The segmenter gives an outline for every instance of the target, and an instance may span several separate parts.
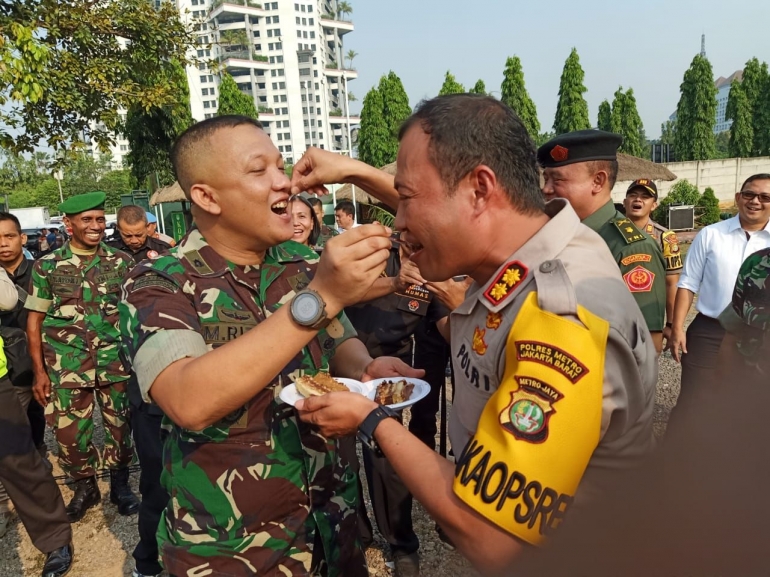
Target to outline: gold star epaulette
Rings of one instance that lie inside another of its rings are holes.
[[[514,290],[519,285],[523,282],[527,275],[528,271],[527,267],[517,261],[512,261],[505,266],[483,294],[492,305],[497,306],[509,296]]]
[[[627,244],[629,244],[643,240],[647,237],[627,218],[617,218],[612,221],[620,232]]]

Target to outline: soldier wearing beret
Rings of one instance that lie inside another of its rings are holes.
[[[617,134],[596,130],[583,130],[558,136],[538,148],[538,161],[543,169],[544,183],[543,192],[548,199],[556,197],[568,200],[583,223],[599,234],[606,243],[619,267],[625,283],[639,305],[658,352],[662,351],[662,332],[664,328],[666,307],[665,263],[661,252],[652,239],[637,228],[631,220],[617,211],[612,201],[611,192],[618,176],[617,151],[623,139]]]
[[[129,256],[102,243],[105,227],[104,204],[106,196],[102,191],[73,196],[59,206],[66,226],[72,230],[72,238],[67,244],[36,261],[32,275],[32,291],[24,304],[28,310],[27,331],[34,375],[33,391],[36,399],[45,406],[49,424],[54,428],[59,449],[59,462],[65,473],[75,480],[75,494],[67,507],[67,514],[72,522],[80,521],[88,508],[97,505],[101,499],[96,479],[97,470],[103,467],[110,469],[110,498],[122,516],[137,513],[139,501],[129,488],[129,466],[134,458],[128,418],[129,405],[126,389],[128,374],[119,357],[118,305],[122,280],[134,262]],[[105,431],[105,448],[102,456],[92,442],[94,404],[100,405]]]
[[[651,213],[658,207],[658,191],[655,182],[650,179],[643,178],[633,181],[627,190],[623,205],[626,217],[640,230],[655,240],[663,255],[666,269],[666,326],[663,334],[669,339],[673,320],[673,312],[678,280],[683,268],[683,262],[678,239],[676,233],[659,224],[651,219]]]

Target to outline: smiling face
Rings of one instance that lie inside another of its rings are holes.
[[[0,221],[0,264],[5,268],[11,268],[20,261],[23,256],[22,250],[27,241],[26,234],[19,232],[15,223],[10,220]]]
[[[65,224],[72,232],[71,245],[76,248],[84,250],[92,249],[98,246],[103,237],[106,226],[106,222],[104,210],[90,210],[74,215],[68,215],[64,217]]]
[[[207,148],[209,154],[202,158],[195,170],[191,193],[194,202],[210,215],[200,222],[199,227],[206,228],[214,224],[211,218],[215,217],[217,227],[236,244],[248,249],[265,250],[292,238],[294,231],[292,216],[289,211],[290,181],[284,171],[284,162],[281,154],[264,131],[252,125],[246,124],[233,127],[223,127],[210,136]]]
[[[654,196],[646,189],[642,187],[637,187],[628,192],[623,202],[626,216],[635,220],[641,220],[649,217],[651,213],[657,206]]]
[[[419,268],[424,279],[432,281],[442,281],[465,272],[470,245],[468,240],[473,238],[473,221],[467,216],[471,210],[472,191],[467,190],[468,184],[464,179],[450,196],[436,168],[429,159],[429,136],[416,124],[402,138],[397,160],[397,170],[395,186],[399,194],[399,203],[394,227],[401,232],[401,238],[411,252],[410,258]]]
[[[296,200],[290,203],[294,233],[292,240],[309,246],[309,238],[313,228],[313,222],[310,208],[302,201]]]
[[[770,203],[763,204],[758,196],[748,201],[739,193],[735,195],[735,200],[742,225],[745,227],[762,227],[767,223],[770,218]],[[770,197],[770,180],[755,180],[747,184],[743,187],[742,192],[747,192]]]

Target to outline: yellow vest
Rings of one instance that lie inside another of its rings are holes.
[[[478,427],[456,464],[454,490],[458,497],[481,515],[512,534],[531,544],[539,544],[558,527],[571,503],[590,459],[600,440],[605,356],[610,323],[577,305],[577,316],[583,324],[540,309],[536,291],[527,296],[511,328],[506,344],[504,375],[498,389],[489,399],[481,415]]]
[[[0,378],[7,376],[8,372],[6,355],[4,349],[4,343],[2,337],[0,337]]]

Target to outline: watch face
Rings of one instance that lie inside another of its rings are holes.
[[[295,319],[300,323],[312,323],[318,317],[320,309],[320,305],[316,297],[312,294],[308,293],[304,293],[296,296],[292,304],[292,312]]]

